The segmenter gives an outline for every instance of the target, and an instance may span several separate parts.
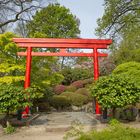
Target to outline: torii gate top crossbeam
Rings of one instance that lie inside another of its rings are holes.
[[[107,49],[107,46],[111,44],[112,42],[112,40],[94,39],[64,39],[48,38],[47,39],[41,38],[14,38],[13,41],[19,45],[19,47],[28,47],[45,48],[73,48],[78,49],[76,48],[87,49],[91,49],[95,48],[100,49]]]

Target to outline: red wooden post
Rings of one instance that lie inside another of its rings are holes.
[[[27,50],[26,64],[26,68],[25,81],[24,87],[25,89],[29,87],[30,85],[30,79],[31,67],[31,63],[32,55],[31,57],[32,47],[28,47]]]
[[[29,87],[30,87],[30,80],[31,66],[31,62],[32,56],[31,55],[32,51],[32,47],[28,47],[27,50],[26,64],[26,68],[25,79],[24,87],[25,89]],[[23,115],[25,115],[25,118],[28,113],[29,115],[29,109],[28,105],[25,109],[25,112],[24,110]]]
[[[94,61],[94,65],[93,63],[94,67],[94,80],[97,80],[99,77],[99,70],[98,57],[98,53],[97,48],[94,48],[94,56],[93,57]],[[99,105],[97,99],[96,101],[96,115],[100,115],[101,114]]]

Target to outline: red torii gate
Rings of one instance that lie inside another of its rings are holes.
[[[98,39],[69,39],[43,38],[14,38],[13,40],[18,46],[22,48],[26,48],[26,52],[18,52],[18,55],[21,56],[26,56],[26,68],[25,81],[24,88],[26,88],[30,87],[30,80],[31,68],[31,64],[32,56],[60,56],[79,57],[93,57],[94,71],[94,80],[97,80],[99,76],[99,70],[98,61],[98,57],[106,57],[107,55],[108,54],[98,52],[98,49],[107,49],[107,46],[111,44],[112,42],[112,40]],[[32,48],[58,48],[61,50],[58,52],[32,52]],[[66,48],[81,49],[93,49],[93,53],[73,53],[67,52]],[[97,115],[101,114],[98,102],[96,100],[96,115]],[[29,112],[29,109],[27,109],[27,112]]]

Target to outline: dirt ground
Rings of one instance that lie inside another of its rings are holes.
[[[0,140],[63,140],[64,135],[65,137],[66,132],[70,130],[73,122],[76,121],[80,122],[80,124],[84,127],[84,131],[88,131],[92,129],[100,130],[106,127],[106,124],[102,124],[97,120],[96,120],[94,115],[82,112],[52,112],[54,113],[46,114],[42,114],[35,120],[32,123],[29,127],[25,127],[19,128],[17,130],[14,134],[8,135],[0,135]],[[140,128],[140,123],[138,122],[131,122],[133,123],[129,123],[125,124],[136,128]]]

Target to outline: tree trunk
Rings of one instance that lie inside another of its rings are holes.
[[[107,109],[106,107],[103,111],[103,119],[107,119]]]
[[[61,67],[61,71],[63,69],[64,65],[65,57],[62,57]]]
[[[116,109],[117,108],[113,107],[112,112],[113,118],[115,118],[115,113]]]

